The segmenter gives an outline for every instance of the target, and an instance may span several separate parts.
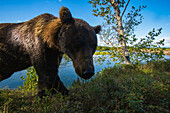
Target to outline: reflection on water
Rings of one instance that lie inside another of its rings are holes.
[[[58,73],[62,82],[64,83],[66,87],[71,86],[73,81],[76,80],[77,80],[78,76],[75,72],[74,67],[73,67],[71,62],[69,63],[65,66],[63,66],[61,65],[59,69],[59,73]],[[18,87],[19,86],[23,85],[23,80],[21,78],[22,76],[26,77],[26,70],[22,70],[24,71],[15,72],[11,77],[0,82],[0,88],[8,88],[13,89]],[[108,67],[107,63],[107,59],[102,65],[98,65],[96,62],[94,66],[95,66],[95,73],[96,73],[102,70],[103,68]],[[115,63],[116,62],[111,62],[113,63],[109,66],[113,66]],[[94,57],[96,57],[95,55]]]
[[[65,66],[61,66],[59,69],[59,74],[60,78],[65,85],[66,87],[71,86],[71,85],[73,81],[73,80],[77,80],[78,76],[75,72],[75,71],[72,65],[71,64],[70,62],[69,64],[68,64]],[[24,71],[21,71],[14,73],[11,77],[0,82],[0,88],[11,88],[9,89],[17,88],[19,86],[23,85],[23,80],[21,79],[21,75],[22,76],[26,77],[26,70],[22,70]],[[102,70],[103,68],[108,67],[107,62],[108,62],[107,58],[106,61],[101,65],[97,65],[97,63],[95,63],[95,73],[96,73]],[[165,56],[166,59],[170,59],[170,56]],[[111,65],[108,66],[113,66],[115,63],[116,62],[112,62]],[[94,57],[96,57],[95,55]]]

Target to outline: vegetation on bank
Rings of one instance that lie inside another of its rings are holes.
[[[121,65],[108,68],[96,74],[94,78],[90,80],[86,81],[82,80],[75,81],[70,89],[70,96],[63,96],[59,93],[55,95],[43,97],[41,100],[36,94],[36,86],[34,81],[33,86],[29,86],[28,83],[24,85],[30,87],[21,87],[21,89],[10,90],[8,89],[4,90],[0,90],[0,112],[42,112],[46,113],[51,112],[63,113],[68,112],[75,112],[82,113],[90,112],[94,113],[97,112],[106,113],[110,112],[114,113],[121,112],[127,112],[131,113],[135,112],[146,113],[144,112],[155,113],[162,113],[162,112],[166,113],[170,112],[169,110],[170,98],[169,92],[170,86],[170,61],[157,61],[149,62],[145,64]],[[31,72],[29,70],[30,74],[36,74]]]
[[[121,50],[121,47],[113,47],[103,46],[99,46],[98,45],[97,50],[95,53],[97,55],[104,55],[108,54],[108,52],[104,52],[102,51],[107,51],[111,50],[109,51],[116,50]],[[164,52],[165,55],[170,55],[170,48],[164,48],[163,52]],[[145,51],[148,52],[148,53],[155,48],[145,48],[141,50]],[[132,49],[133,51],[133,48],[128,46],[128,49]],[[135,52],[135,51],[134,50],[134,52]]]
[[[115,47],[103,46],[98,46],[97,49],[99,51],[105,51],[110,50],[114,50],[118,48],[119,49],[121,49],[121,47]],[[164,50],[170,51],[170,48],[164,48]],[[133,47],[128,46],[128,50],[129,49]],[[151,48],[145,48],[148,49],[153,49]]]

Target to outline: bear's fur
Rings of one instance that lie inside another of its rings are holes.
[[[39,78],[38,83],[38,95],[44,95],[46,89],[56,89],[64,94],[68,94],[68,91],[60,80],[58,76],[58,68],[60,64],[63,54],[67,54],[73,62],[74,67],[77,74],[81,77],[85,79],[89,79],[94,73],[93,58],[92,58],[97,46],[97,39],[96,34],[100,32],[101,26],[92,27],[84,21],[80,19],[73,18],[68,8],[62,7],[59,13],[59,18],[56,17],[50,14],[43,14],[36,17],[28,21],[21,23],[10,23],[0,24],[0,81],[1,81],[11,76],[14,72],[22,70],[34,65]]]

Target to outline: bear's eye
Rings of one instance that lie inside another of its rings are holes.
[[[66,27],[66,30],[69,30],[70,28],[71,27]]]
[[[74,28],[71,26],[66,26],[66,28],[64,29],[69,30]]]

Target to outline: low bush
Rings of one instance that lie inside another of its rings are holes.
[[[13,90],[0,90],[0,112],[55,112],[60,113],[71,112],[76,113],[74,112],[81,113],[87,112],[98,113],[109,113],[107,112],[116,113],[123,112],[123,113],[127,112],[132,113],[147,113],[145,112],[154,113],[169,113],[170,95],[169,97],[170,81],[170,61],[159,61],[149,62],[146,64],[140,64],[126,65],[116,66],[105,69],[95,75],[95,77],[88,81],[80,80],[74,81],[72,86],[70,89],[70,96],[63,96],[59,93],[55,94],[57,95],[43,97],[41,100],[38,96],[32,96],[28,93],[24,93],[24,89],[18,90],[19,89]]]

